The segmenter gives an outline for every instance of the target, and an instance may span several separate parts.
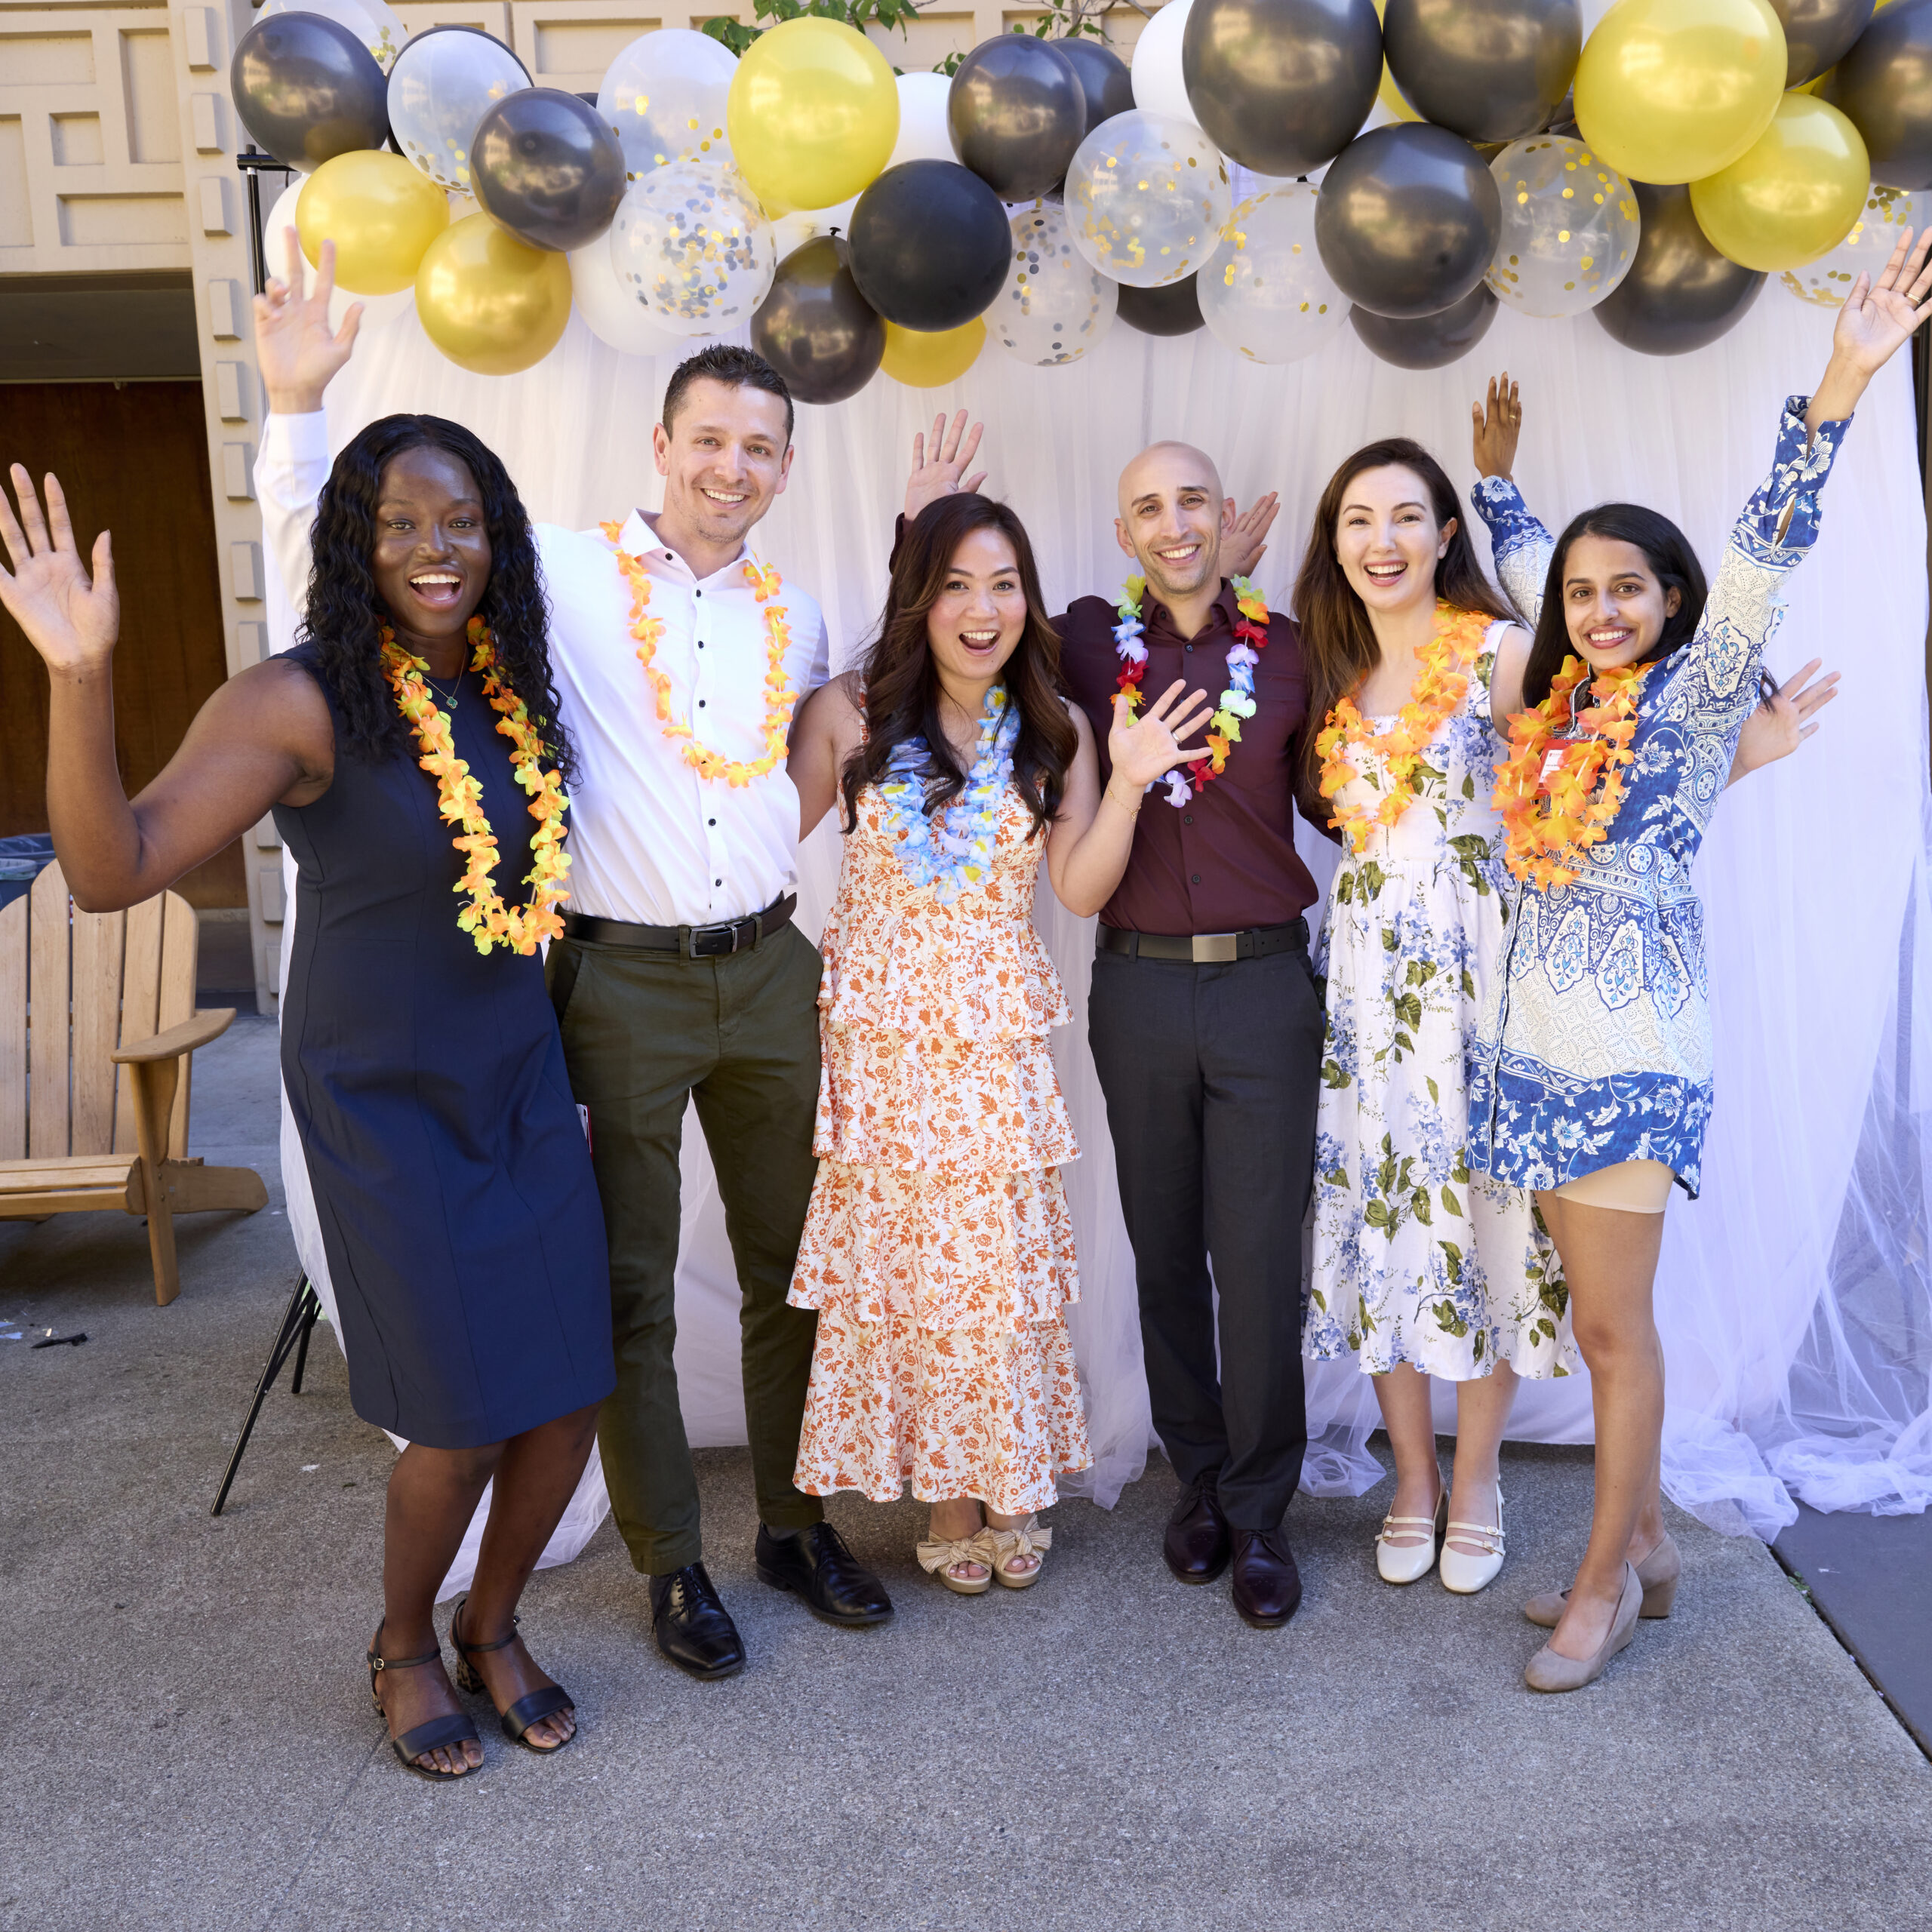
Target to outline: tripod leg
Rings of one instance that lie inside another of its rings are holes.
[[[291,1395],[298,1395],[301,1393],[309,1346],[313,1327],[320,1314],[320,1303],[311,1286],[302,1306],[300,1327],[291,1389]]]
[[[299,1334],[306,1338],[306,1329],[301,1325],[305,1301],[313,1298],[313,1291],[305,1274],[300,1280],[282,1317],[278,1335],[255,1389],[249,1411],[226,1468],[211,1513],[216,1517],[221,1513],[268,1390],[272,1386]]]

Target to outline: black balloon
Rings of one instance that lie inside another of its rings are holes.
[[[1800,86],[1835,64],[1860,37],[1874,17],[1875,0],[1768,0],[1785,29],[1788,57],[1786,88]]]
[[[880,366],[886,343],[885,324],[861,295],[848,266],[845,244],[829,235],[804,242],[779,263],[771,289],[753,316],[750,331],[751,346],[780,372],[795,401],[827,405],[845,400],[861,390]]]
[[[1583,44],[1579,0],[1388,0],[1383,26],[1385,54],[1392,78],[1421,117],[1478,143],[1508,143],[1543,128],[1571,87]]]
[[[1839,63],[1823,97],[1848,115],[1866,143],[1874,182],[1912,190],[1932,186],[1932,0],[1902,0],[1875,19]]]
[[[850,226],[851,269],[861,294],[881,315],[903,328],[932,333],[960,327],[984,312],[998,296],[1006,279],[1013,245],[1008,217],[998,195],[978,174],[958,164],[920,158],[887,168],[860,196]]]
[[[577,94],[535,87],[512,93],[492,106],[478,123],[469,149],[472,191],[483,211],[530,246],[566,253],[586,245],[609,229],[626,187],[623,153],[616,133]]]
[[[1158,337],[1174,337],[1192,333],[1204,325],[1198,299],[1197,275],[1190,275],[1177,281],[1149,288],[1120,285],[1117,312],[1119,320],[1142,333]]]
[[[1500,304],[1485,282],[1479,282],[1462,300],[1435,314],[1409,318],[1391,318],[1354,306],[1349,316],[1357,335],[1380,360],[1413,371],[1442,368],[1462,358],[1486,335]]]
[[[1073,64],[1080,80],[1086,101],[1085,131],[1089,132],[1105,121],[1134,107],[1130,68],[1112,50],[1094,40],[1076,35],[1054,43]]]
[[[1634,183],[1642,229],[1632,265],[1617,288],[1589,312],[1613,337],[1626,347],[1654,355],[1681,354],[1700,348],[1724,335],[1750,309],[1767,277],[1731,262],[1712,246],[1697,222],[1687,186],[1660,186]]]
[[[1460,302],[1481,280],[1494,254],[1501,224],[1501,194],[1487,164],[1468,142],[1441,128],[1418,122],[1380,128],[1352,142],[1334,163],[1321,184],[1315,214],[1315,240],[1324,267],[1352,303],[1386,316],[1420,318]]]
[[[1382,72],[1382,37],[1373,0],[1194,0],[1183,34],[1183,73],[1189,100],[1204,133],[1232,159],[1258,174],[1288,177],[1302,176],[1335,158],[1361,128],[1374,103]]]
[[[259,19],[239,38],[230,64],[231,92],[238,115],[257,145],[291,168],[309,172],[340,153],[383,146],[389,140],[386,75],[367,47],[352,30],[321,15],[285,12]]]
[[[1060,181],[1087,129],[1086,94],[1078,72],[1059,43],[1008,32],[983,43],[965,57],[952,78],[947,110],[954,149],[963,163],[1007,202],[1029,200]]]

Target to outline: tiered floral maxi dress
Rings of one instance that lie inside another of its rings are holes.
[[[902,867],[877,789],[863,792],[821,946],[825,969],[820,999],[823,1069],[814,1149],[820,1158],[789,1300],[820,1313],[795,1483],[809,1494],[857,1488],[877,1502],[899,1498],[907,1481],[921,1501],[976,1496],[998,1514],[1029,1512],[1056,1500],[1055,1475],[1091,1463],[1075,1362],[1063,1311],[1078,1297],[1074,1242],[1059,1166],[1078,1154],[1047,1037],[1071,1018],[1063,988],[1031,919],[1043,841],[1030,837],[1032,815],[1010,785],[1002,802],[991,873],[946,903],[934,884],[915,885]]]

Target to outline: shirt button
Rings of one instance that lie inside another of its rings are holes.
[[[701,699],[698,702],[700,709],[705,708],[706,701]]]
[[[717,822],[715,817],[708,819],[707,823],[709,826],[715,828]]]
[[[1183,823],[1186,825],[1191,826],[1194,822],[1193,814],[1183,814]]]
[[[695,590],[694,595],[701,599],[703,594],[701,588]]]
[[[1190,642],[1184,645],[1184,651],[1187,654],[1192,654],[1195,646]]]
[[[1201,882],[1201,876],[1198,874],[1192,874],[1191,877],[1191,882],[1194,884],[1198,886]]]
[[[700,639],[697,642],[697,648],[701,650],[705,648],[704,641]]]
[[[721,878],[714,880],[715,886],[721,888]]]

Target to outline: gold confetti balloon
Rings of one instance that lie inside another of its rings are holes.
[[[1004,348],[1022,361],[1038,366],[1054,366],[1077,361],[1102,340],[1113,323],[1118,306],[1118,285],[1098,271],[1074,248],[1065,209],[1041,200],[1011,217],[1013,252],[1006,283],[985,318]]]
[[[1932,218],[1932,192],[1902,190],[1874,184],[1869,187],[1850,232],[1833,248],[1816,260],[1780,274],[1778,282],[1788,293],[1808,303],[1833,309],[1841,306],[1861,272],[1876,280],[1894,249],[1909,229],[1915,236]]]
[[[1524,315],[1542,318],[1567,318],[1592,308],[1620,285],[1635,260],[1641,234],[1641,216],[1631,183],[1584,140],[1540,134],[1509,144],[1490,163],[1503,202],[1500,236],[1485,280],[1501,300]]]
[[[518,373],[543,359],[561,339],[571,313],[572,288],[568,258],[561,253],[531,248],[481,213],[451,224],[430,244],[417,271],[415,288],[417,312],[425,331],[445,356],[473,373],[499,376]]]
[[[611,63],[598,94],[598,112],[614,130],[623,149],[627,174],[633,182],[657,168],[683,161],[728,165],[732,160],[725,111],[737,58],[719,42],[693,29],[670,28],[645,33],[626,46]]]
[[[610,233],[611,257],[619,280],[659,328],[678,336],[691,337],[723,334],[746,324],[771,287],[777,263],[772,229],[758,202],[736,170],[707,164],[677,162],[654,170],[629,187]]]
[[[355,33],[386,72],[389,71],[409,34],[407,26],[384,0],[263,0],[259,11],[263,17],[290,12],[315,13],[346,26]]]
[[[510,48],[478,29],[451,25],[431,28],[406,42],[390,71],[386,100],[392,132],[401,152],[444,189],[466,194],[471,192],[469,146],[475,129],[486,112],[510,94],[531,86],[530,76]]]
[[[1075,245],[1095,269],[1122,285],[1148,288],[1177,281],[1201,269],[1214,254],[1232,208],[1226,165],[1220,152],[1197,126],[1137,109],[1107,119],[1085,137],[1068,168],[1063,202]]]
[[[1324,266],[1314,237],[1318,189],[1307,183],[1289,182],[1245,198],[1234,209],[1225,228],[1222,245],[1196,286],[1205,325],[1218,340],[1251,361],[1273,365],[1298,361],[1315,352],[1344,324],[1352,306]]]

